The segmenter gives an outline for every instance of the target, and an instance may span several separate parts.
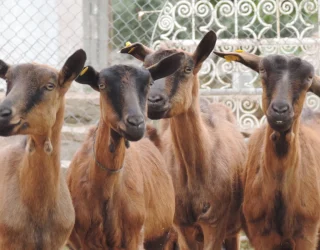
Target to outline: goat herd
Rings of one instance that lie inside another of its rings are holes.
[[[0,149],[0,250],[61,250],[66,244],[70,249],[92,250],[96,249],[113,250],[201,250],[239,249],[239,231],[244,230],[255,250],[310,250],[317,249],[320,214],[320,115],[302,107],[308,90],[320,95],[320,77],[314,75],[314,66],[296,56],[272,55],[261,57],[241,51],[228,53],[214,52],[220,57],[243,64],[259,73],[263,87],[262,106],[268,122],[252,134],[247,146],[237,127],[235,119],[228,107],[218,103],[210,103],[199,97],[199,81],[197,75],[204,60],[211,54],[217,39],[216,34],[211,30],[203,38],[193,53],[176,50],[162,49],[155,51],[139,43],[129,44],[120,52],[129,54],[143,62],[143,67],[115,65],[97,72],[92,66],[85,67],[86,53],[80,49],[69,57],[60,71],[44,65],[32,63],[10,65],[0,60],[0,77],[6,80],[7,86],[6,96],[0,105],[0,136],[24,135],[19,142],[12,142]],[[60,172],[60,139],[64,116],[64,96],[74,79],[81,84],[87,84],[100,93],[100,121],[89,133],[82,146],[74,156],[65,179]],[[146,124],[146,116],[152,119],[163,119],[161,132]]]

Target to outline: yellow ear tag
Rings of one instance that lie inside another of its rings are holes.
[[[133,50],[134,52],[135,47],[132,47],[128,52],[129,55]]]
[[[235,52],[239,53],[243,53],[244,51],[240,49],[236,50]]]
[[[80,73],[79,75],[81,76],[85,74],[87,72],[88,68],[89,67],[85,67]]]
[[[125,46],[128,47],[132,45],[129,41],[127,42],[126,42]],[[133,50],[134,52],[135,47],[132,47],[128,52],[129,55]]]
[[[234,55],[228,55],[224,56],[224,57],[227,62],[235,61],[239,61],[240,59],[238,56]]]

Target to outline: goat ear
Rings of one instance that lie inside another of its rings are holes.
[[[98,87],[99,72],[98,72],[91,66],[86,66],[88,67],[84,67],[82,71],[81,71],[79,75],[75,80],[77,82],[81,84],[85,84],[91,86],[94,90],[99,91],[100,91]]]
[[[11,65],[9,65],[3,61],[1,59],[0,62],[0,78],[5,79],[5,76],[10,66]]]
[[[249,53],[240,51],[238,52],[220,52],[214,51],[215,54],[227,60],[228,62],[235,61],[239,62],[257,72],[259,72],[259,65],[262,58],[254,54]]]
[[[152,76],[153,80],[155,80],[166,77],[172,74],[180,68],[184,59],[185,59],[185,55],[183,52],[179,52],[171,55],[163,59],[159,62],[147,68]]]
[[[152,52],[154,51],[140,43],[136,43],[132,44],[129,43],[126,47],[120,50],[120,53],[124,53],[129,54],[133,56],[139,60],[142,61],[144,61],[145,57],[149,54],[154,53]]]
[[[202,65],[203,61],[205,61],[207,58],[211,53],[215,46],[217,38],[215,32],[211,31],[209,31],[203,38],[198,45],[194,53],[193,54],[193,58],[195,63],[195,67],[193,73],[196,74],[197,74],[200,69]]]
[[[315,75],[312,82],[311,87],[310,86],[309,91],[314,93],[315,94],[320,97],[320,76]]]
[[[86,54],[84,50],[80,49],[79,49],[69,57],[62,68],[59,73],[59,85],[68,88],[73,80],[78,76],[82,69],[86,60]]]

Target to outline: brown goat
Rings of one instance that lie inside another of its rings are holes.
[[[155,82],[151,88],[148,100],[148,116],[152,119],[170,118],[164,123],[169,124],[161,138],[161,149],[169,168],[174,182],[176,201],[175,224],[179,233],[178,242],[181,250],[209,249],[220,250],[225,239],[229,238],[226,244],[227,249],[239,249],[237,234],[240,229],[240,207],[241,203],[240,174],[245,158],[246,149],[243,137],[234,124],[227,119],[230,111],[220,104],[207,104],[202,100],[202,113],[200,109],[198,73],[204,60],[209,56],[215,46],[216,36],[212,30],[206,34],[197,47],[194,53],[183,52],[185,56],[182,66],[172,75],[164,79]],[[128,53],[143,61],[145,67],[150,66],[166,56],[177,52],[177,50],[165,50],[161,49],[155,52],[141,44],[137,43],[120,50],[124,53]],[[216,106],[220,112],[216,115],[213,111]]]
[[[9,144],[5,147],[1,148],[0,155],[1,162],[0,177],[0,249],[11,250],[29,250],[40,249],[53,250],[62,249],[72,231],[75,216],[70,195],[65,180],[60,173],[60,134],[64,119],[64,96],[70,85],[84,66],[86,55],[83,50],[77,50],[66,62],[60,72],[45,65],[28,63],[27,64],[9,65],[0,60],[0,77],[7,80],[7,96],[0,105],[0,136],[24,135],[19,142]]]
[[[112,250],[119,249],[134,250],[147,248],[151,250],[164,249],[169,232],[173,225],[174,211],[174,191],[171,177],[166,169],[164,159],[159,151],[150,140],[145,138],[141,140],[145,131],[146,104],[149,87],[152,81],[171,74],[178,69],[183,55],[178,53],[165,59],[148,69],[122,65],[116,65],[97,72],[90,66],[85,68],[76,81],[83,84],[88,84],[94,89],[100,91],[100,106],[101,116],[99,124],[96,128],[91,130],[84,144],[74,157],[69,170],[67,178],[76,214],[76,221],[70,242],[75,249],[99,249]],[[128,140],[137,141],[129,144]]]
[[[244,192],[243,213],[245,220],[247,234],[253,246],[258,250],[267,249],[309,250],[316,249],[320,218],[320,134],[319,116],[308,112],[300,119],[307,91],[317,89],[320,83],[319,79],[314,76],[314,67],[306,61],[294,56],[270,55],[263,58],[249,53],[226,53],[216,52],[216,54],[229,60],[236,60],[260,73],[263,88],[262,101],[262,107],[269,123],[254,132],[250,139],[248,148],[249,152],[243,179]]]

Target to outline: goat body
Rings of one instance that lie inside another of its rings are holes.
[[[64,119],[64,96],[73,80],[80,72],[87,57],[83,50],[78,50],[66,61],[62,69],[58,71],[45,65],[26,63],[11,66],[0,60],[0,77],[7,80],[7,92],[6,96],[0,105],[0,136],[20,135],[18,139],[1,148],[0,153],[1,164],[0,171],[0,249],[7,250],[29,250],[40,249],[53,250],[62,249],[66,242],[73,228],[75,217],[73,206],[66,182],[60,173],[60,138],[62,126]]]
[[[118,160],[124,164],[120,173],[112,174],[98,168],[93,158],[92,146],[94,130],[91,130],[88,137],[80,150],[76,154],[72,162],[68,176],[68,183],[72,195],[76,213],[78,219],[74,229],[74,233],[79,238],[84,249],[135,249],[135,245],[142,245],[143,241],[152,241],[168,233],[173,222],[174,200],[171,177],[165,168],[165,163],[160,153],[154,145],[146,138],[130,144],[129,148],[125,149],[124,138],[119,139],[117,148],[115,152],[117,156],[123,155],[123,160]],[[101,135],[98,129],[96,144],[107,142],[106,137]],[[106,161],[109,167],[113,165],[113,161],[117,161],[117,157],[112,160]],[[103,136],[103,140],[98,139]]]
[[[185,246],[179,241],[181,249],[197,249],[193,240],[195,232],[188,227],[192,228],[196,225],[200,225],[204,235],[214,234],[214,238],[209,239],[214,245],[216,249],[220,249],[223,239],[233,236],[240,230],[240,208],[242,192],[240,188],[240,175],[244,162],[246,149],[244,143],[242,135],[237,130],[236,125],[221,117],[209,111],[216,107],[221,109],[220,104],[211,104],[208,113],[200,113],[199,106],[196,99],[188,113],[170,118],[170,125],[163,133],[161,143],[161,150],[167,163],[172,176],[175,189],[176,199],[176,209],[175,224],[179,225],[185,232],[186,240]],[[224,115],[229,116],[228,111]]]
[[[288,247],[283,249],[315,249],[316,245],[317,233],[319,228],[320,184],[320,168],[318,167],[320,160],[320,136],[319,138],[320,127],[316,121],[311,120],[306,123],[297,121],[294,127],[292,138],[281,146],[283,151],[287,146],[288,152],[285,158],[279,158],[274,151],[275,144],[270,138],[273,132],[269,126],[267,125],[257,130],[250,138],[248,149],[249,151],[244,178],[244,184],[245,192],[243,210],[247,223],[249,223],[247,230],[248,235],[256,249],[271,249],[275,245]],[[285,138],[279,138],[279,143]]]
[[[43,141],[35,144],[35,151],[30,155],[27,148],[27,141],[32,139],[27,137],[12,145],[8,145],[1,150],[0,155],[1,162],[0,175],[0,249],[13,250],[29,250],[40,249],[53,250],[60,249],[65,244],[68,237],[74,224],[74,211],[68,189],[65,181],[60,172],[60,160],[59,155],[60,145],[60,125],[53,129],[52,143],[54,150],[51,156],[44,152],[43,147]],[[61,108],[58,123],[62,124],[63,120],[63,106]]]

